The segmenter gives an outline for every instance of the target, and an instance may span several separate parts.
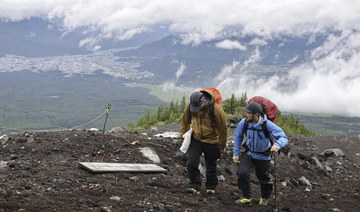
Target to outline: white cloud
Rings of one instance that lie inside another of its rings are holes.
[[[219,0],[201,0],[197,1],[185,0],[181,1],[173,0],[124,0],[120,1],[114,0],[101,1],[95,0],[2,0],[0,7],[0,18],[4,20],[15,21],[37,17],[53,19],[62,19],[65,30],[72,30],[83,26],[91,30],[100,30],[104,36],[112,36],[121,39],[127,39],[135,34],[144,32],[154,25],[168,25],[170,31],[182,33],[185,43],[197,43],[217,38],[233,33],[233,29],[241,29],[242,34],[254,34],[269,38],[281,34],[297,35],[322,33],[329,29],[336,31],[342,31],[346,29],[359,29],[360,23],[360,3],[356,0],[320,0],[316,1],[310,0],[294,0],[290,1],[282,0],[267,1],[261,0],[242,1],[234,0],[223,1]]]
[[[267,45],[267,41],[262,39],[256,38],[252,40],[252,42],[251,40],[249,44],[252,45],[259,46],[263,46]]]
[[[176,73],[176,79],[175,84],[177,82],[180,77],[183,73],[186,68],[186,65],[183,63],[181,63],[179,68],[178,69]]]
[[[97,38],[90,37],[83,40],[79,45],[88,45],[97,49],[96,41],[104,37],[114,37],[120,39],[128,39],[137,34],[145,32],[158,25],[167,26],[169,31],[179,33],[183,43],[196,45],[204,41],[215,39],[228,39],[234,35],[254,35],[259,38],[251,41],[250,45],[260,46],[267,45],[267,40],[281,35],[292,36],[301,36],[305,35],[309,36],[308,44],[313,43],[317,35],[330,32],[335,32],[324,45],[311,52],[312,61],[291,70],[287,76],[270,76],[266,79],[254,78],[250,71],[262,57],[258,47],[245,64],[235,61],[230,65],[224,67],[224,72],[217,78],[224,93],[237,92],[240,96],[242,91],[247,91],[249,95],[264,95],[275,101],[283,111],[289,111],[299,109],[312,112],[328,112],[346,114],[360,115],[360,97],[357,93],[359,89],[360,67],[360,4],[358,0],[275,0],[271,1],[261,0],[199,0],[195,1],[189,0],[180,1],[176,0],[109,0],[105,1],[91,0],[2,0],[0,6],[0,19],[7,21],[18,21],[35,17],[46,18],[52,20],[63,20],[63,27],[67,32],[79,28],[86,29],[86,32],[98,31],[102,34]],[[220,45],[241,48],[241,45],[228,41]],[[230,73],[231,78],[225,77]],[[171,87],[170,84],[164,87]]]
[[[253,77],[248,69],[242,69],[238,66],[233,66],[231,70],[225,68],[223,71],[228,74],[231,73],[231,77],[223,78],[219,85],[219,89],[225,92],[228,98],[234,92],[239,98],[242,92],[247,92],[249,97],[257,95],[267,97],[276,103],[282,111],[293,112],[297,111],[300,112],[323,113],[346,115],[360,116],[360,95],[358,95],[360,88],[360,32],[350,34],[346,32],[338,36],[333,36],[322,46],[312,52],[312,61],[290,70],[288,75],[284,76],[272,76],[268,78],[263,78]]]
[[[216,46],[217,48],[228,49],[237,49],[242,51],[247,50],[246,46],[241,45],[238,41],[234,41],[226,39],[226,40],[221,41],[217,43],[216,42]]]

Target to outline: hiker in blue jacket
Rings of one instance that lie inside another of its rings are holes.
[[[250,183],[250,169],[255,165],[256,175],[260,183],[261,191],[261,197],[258,205],[267,206],[268,204],[268,199],[270,196],[273,188],[269,173],[271,154],[275,154],[283,147],[287,144],[288,140],[283,130],[271,121],[267,119],[266,115],[262,112],[262,108],[260,104],[255,102],[252,102],[243,108],[246,113],[246,118],[243,118],[238,125],[235,132],[233,155],[233,161],[236,163],[240,162],[237,174],[238,176],[238,188],[243,192],[243,197],[235,201],[236,204],[251,204],[252,200],[252,195]],[[243,144],[244,133],[246,135],[246,139]],[[241,146],[243,150],[240,158]],[[273,145],[271,140],[274,140]]]

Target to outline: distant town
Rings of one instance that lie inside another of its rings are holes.
[[[28,70],[34,72],[58,70],[67,74],[65,75],[71,77],[74,74],[90,74],[101,69],[105,75],[106,74],[116,77],[130,79],[138,79],[150,77],[154,74],[146,71],[142,73],[136,69],[140,64],[136,62],[122,61],[120,57],[115,56],[114,53],[120,50],[114,49],[111,50],[101,51],[92,54],[80,55],[73,55],[49,57],[44,57],[32,58],[14,55],[7,55],[4,57],[0,57],[0,72],[12,72]]]

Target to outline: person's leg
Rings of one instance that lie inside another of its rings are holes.
[[[243,197],[249,199],[253,198],[252,197],[251,187],[250,182],[250,170],[253,165],[253,159],[245,153],[243,153],[242,157],[241,155],[238,171],[237,173],[238,177],[238,187],[243,193]]]
[[[200,160],[200,157],[202,153],[202,149],[201,142],[193,138],[192,139],[187,154],[187,165],[189,180],[189,187],[193,188],[199,191],[201,187],[201,177],[199,168],[198,168]]]
[[[219,144],[211,144],[203,143],[204,154],[206,163],[206,189],[209,190],[215,190],[216,186],[218,185],[217,172],[217,161],[220,157],[220,151]]]
[[[267,199],[270,197],[273,188],[273,184],[269,175],[270,161],[271,160],[254,160],[255,167],[256,171],[256,175],[259,181],[261,189],[261,197]]]

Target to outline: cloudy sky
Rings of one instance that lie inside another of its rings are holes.
[[[279,106],[282,111],[295,111],[300,109],[304,112],[321,112],[360,116],[360,11],[360,0],[271,0],[181,0],[104,0],[0,0],[0,19],[7,21],[18,21],[35,17],[39,17],[52,20],[61,21],[65,30],[70,31],[80,27],[92,31],[101,31],[100,37],[113,37],[119,39],[128,39],[137,34],[152,30],[154,26],[166,26],[170,32],[181,34],[184,43],[194,45],[198,44],[204,41],[220,38],[224,40],[216,45],[220,48],[245,50],[247,46],[227,39],[230,35],[247,34],[259,35],[263,40],[254,40],[253,45],[266,45],[266,41],[283,35],[298,36],[309,36],[313,38],[321,34],[329,35],[324,45],[311,52],[311,61],[291,70],[286,79],[273,76],[269,81],[255,80],[250,78],[243,70],[244,64],[233,63],[225,65],[218,79],[219,86],[225,95],[236,92],[239,96],[246,89],[248,96],[261,95],[270,98]],[[245,66],[254,65],[261,57],[261,52],[254,51]],[[291,89],[284,89],[284,82],[291,84]],[[186,71],[186,65],[182,66],[181,72]],[[230,74],[237,77],[226,78]],[[92,40],[84,40],[85,43]]]

